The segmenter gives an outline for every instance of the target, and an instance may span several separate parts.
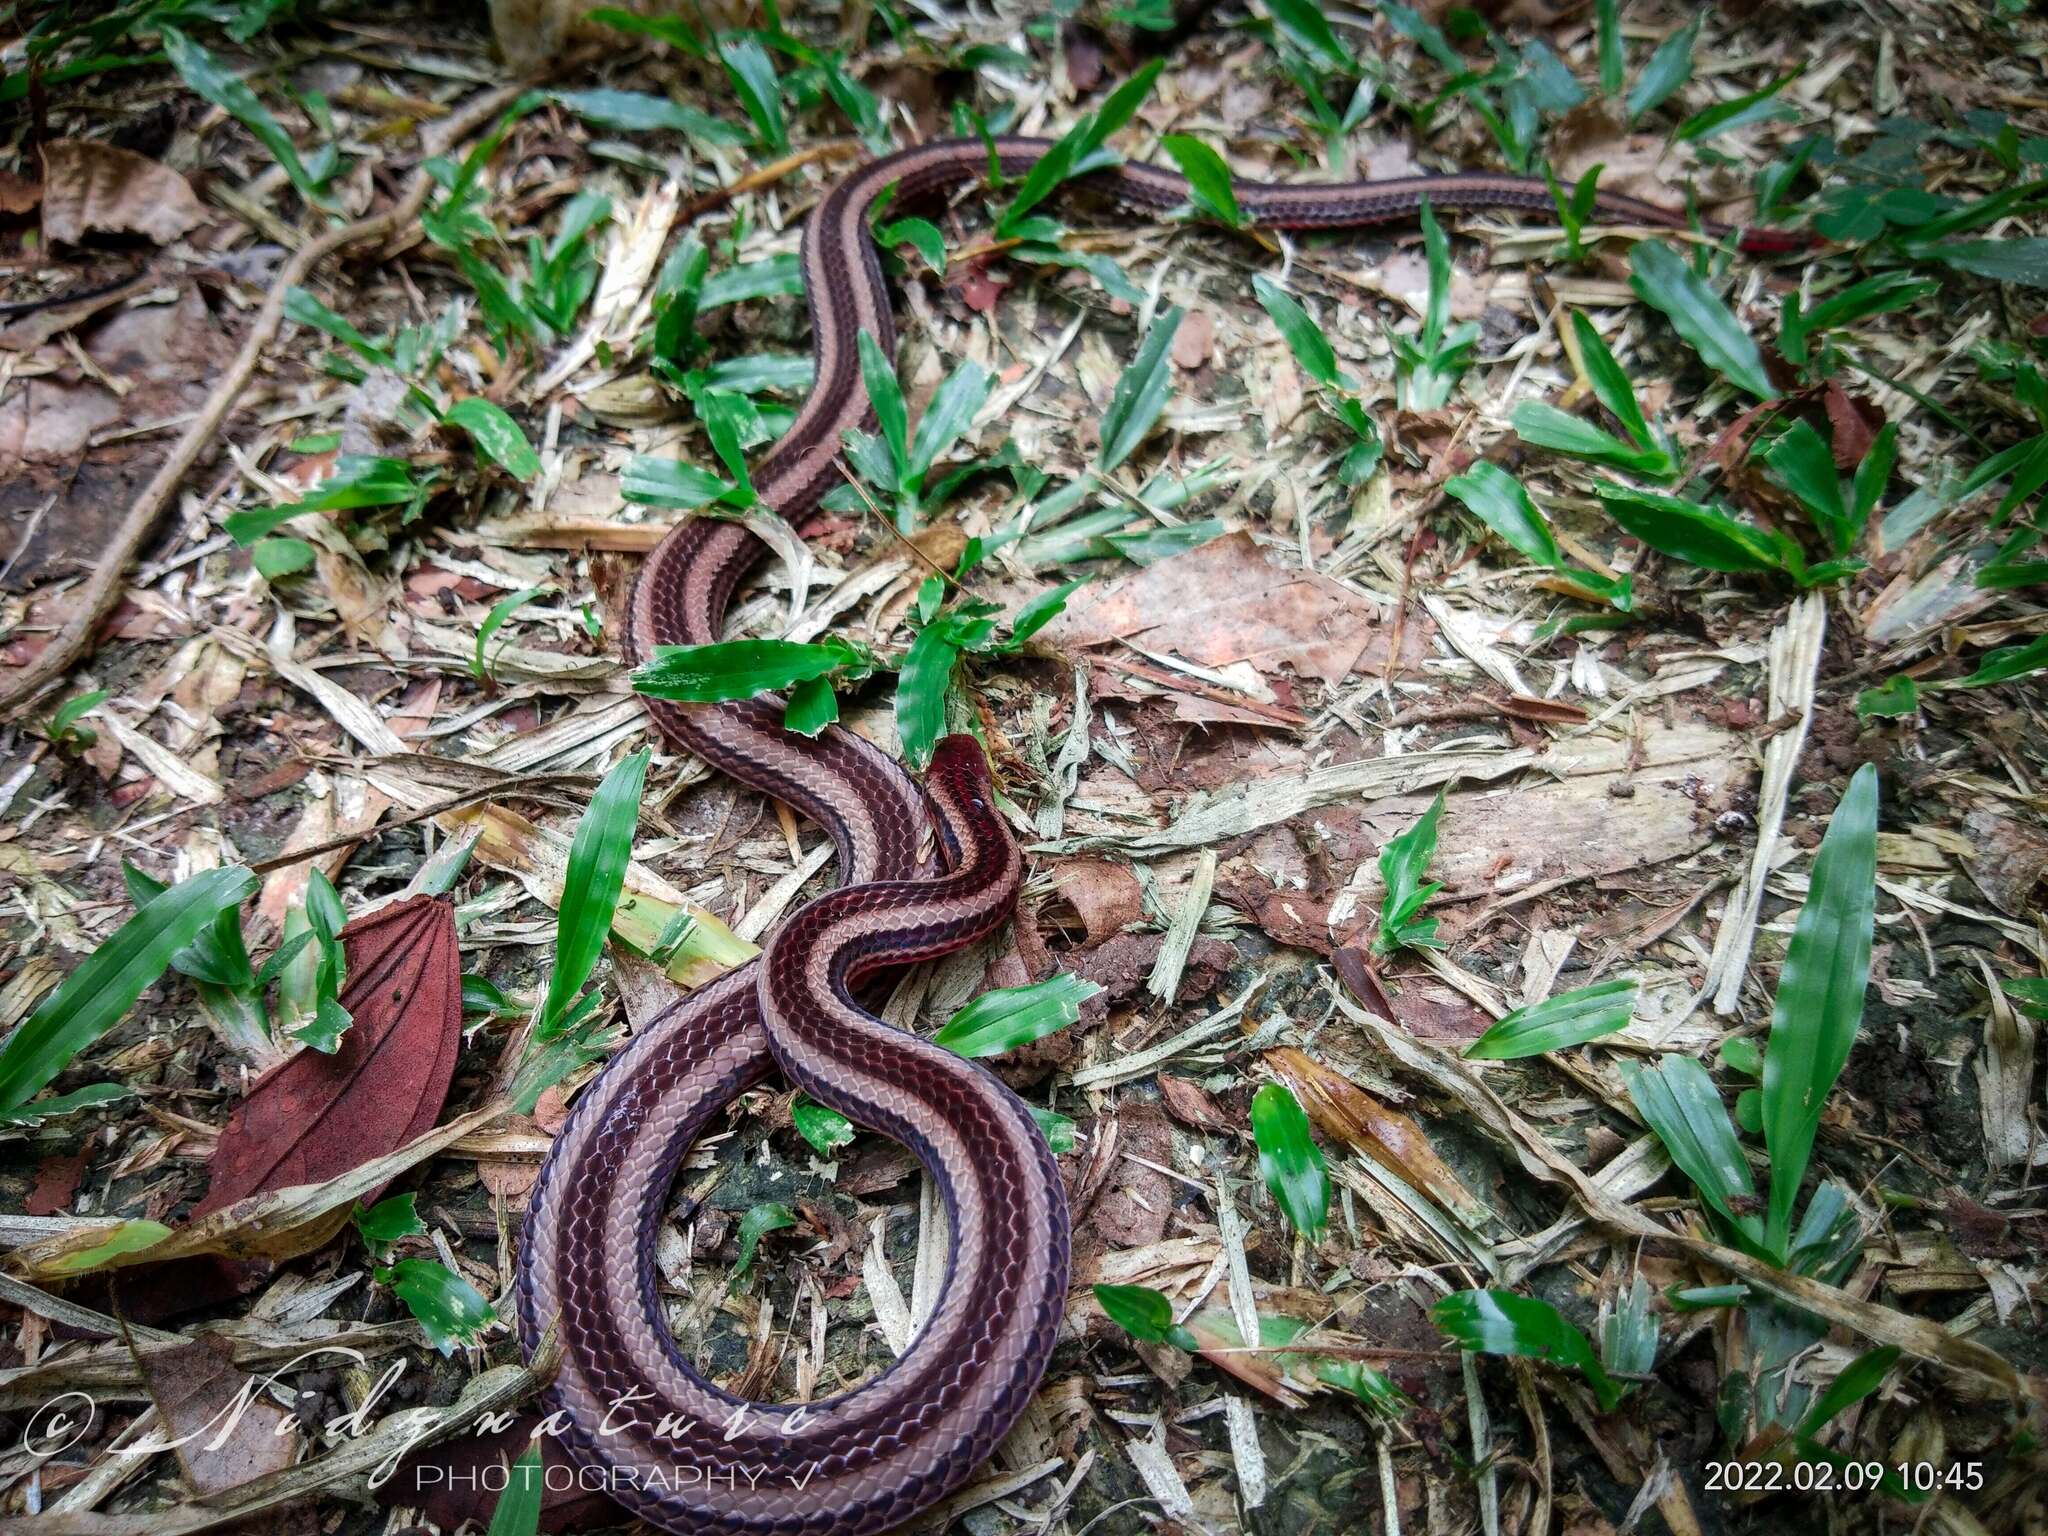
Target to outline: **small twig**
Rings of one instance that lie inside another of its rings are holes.
[[[739,196],[777,182],[804,166],[822,160],[851,159],[864,153],[863,146],[853,140],[832,140],[811,146],[753,170],[730,184],[710,190],[682,205],[676,214],[676,223],[684,224],[719,208]]]
[[[286,298],[326,257],[346,247],[386,236],[416,218],[436,182],[422,169],[414,172],[401,199],[386,211],[354,221],[306,243],[280,267],[238,353],[146,488],[131,506],[96,559],[73,612],[40,653],[24,667],[0,695],[0,716],[10,715],[89,654],[95,630],[118,601],[125,576],[143,542],[241,396],[281,326]],[[507,86],[484,92],[440,125],[445,144],[455,142],[514,102],[525,86]]]

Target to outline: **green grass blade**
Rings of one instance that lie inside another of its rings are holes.
[[[1790,1235],[1793,1208],[1806,1171],[1824,1104],[1847,1060],[1861,1020],[1868,978],[1874,919],[1879,788],[1876,767],[1866,764],[1853,776],[1813,862],[1807,901],[1801,909],[1781,972],[1764,1059],[1764,1129],[1772,1164],[1766,1242],[1781,1254]]]
[[[1623,1080],[1640,1114],[1709,1206],[1753,1246],[1762,1238],[1762,1225],[1748,1209],[1754,1202],[1754,1183],[1720,1096],[1706,1070],[1689,1056],[1671,1055],[1652,1068],[1622,1067]]]
[[[899,485],[909,481],[908,418],[906,405],[893,363],[870,332],[861,331],[858,342],[863,378],[884,441],[889,449]]]
[[[402,1260],[379,1274],[422,1326],[430,1343],[446,1356],[458,1345],[473,1343],[483,1331],[499,1320],[488,1300],[462,1276],[433,1260],[411,1258]]]
[[[1610,516],[1633,536],[1667,556],[1714,571],[1783,573],[1784,561],[1776,547],[1761,531],[1739,522],[1716,507],[1600,481],[1592,487]]]
[[[492,640],[513,613],[551,589],[543,585],[525,588],[506,595],[492,605],[478,631],[471,660],[472,675],[481,681],[490,674],[489,646]]]
[[[1638,78],[1626,101],[1627,117],[1632,121],[1665,102],[1690,79],[1693,71],[1693,53],[1701,23],[1699,17],[1689,25],[1660,44]]]
[[[486,1536],[537,1536],[544,1492],[541,1445],[533,1444],[513,1463],[508,1474],[508,1480],[495,1505]]]
[[[544,1041],[562,1027],[602,952],[618,904],[631,851],[650,751],[642,749],[625,758],[606,775],[577,826],[567,861],[557,927],[556,960],[534,1035]]]
[[[1176,305],[1154,319],[1131,363],[1119,379],[1103,419],[1098,468],[1106,474],[1120,466],[1148,435],[1163,410],[1172,385],[1169,349],[1184,312]]]
[[[119,1022],[141,994],[169,968],[173,957],[199,937],[223,911],[236,907],[256,890],[256,877],[245,868],[234,867],[210,870],[174,885],[151,899],[106,940],[23,1023],[0,1050],[0,1110],[17,1110],[52,1080],[83,1050]]]
[[[960,650],[945,625],[928,625],[918,631],[899,668],[895,716],[906,761],[916,770],[923,770],[945,728],[946,701]]]
[[[1318,384],[1334,390],[1345,386],[1335,352],[1324,333],[1299,302],[1261,272],[1253,277],[1254,294],[1280,331],[1301,368]]]
[[[994,377],[972,360],[965,360],[944,379],[921,416],[909,443],[906,490],[920,491],[934,463],[968,430],[992,389]]]

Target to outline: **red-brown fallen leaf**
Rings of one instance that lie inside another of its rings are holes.
[[[1195,370],[1209,359],[1215,338],[1215,321],[1212,313],[1204,310],[1193,310],[1187,314],[1175,334],[1171,349],[1172,360],[1183,370]]]
[[[1319,573],[1277,565],[1241,531],[1075,595],[1064,613],[1040,633],[1047,644],[1072,651],[1126,638],[1153,654],[1173,653],[1204,666],[1219,667],[1243,660],[1269,676],[1286,669],[1334,683],[1355,669],[1378,668],[1384,661],[1389,637],[1377,605]]]
[[[1831,429],[1832,445],[1837,469],[1851,474],[1861,464],[1877,434],[1885,425],[1884,412],[1873,400],[1846,390],[1835,380],[1829,380],[1824,389],[1823,404]]]
[[[17,216],[32,211],[41,202],[42,188],[40,182],[30,180],[12,172],[0,168],[0,215]]]
[[[161,1420],[155,1439],[171,1442],[185,1477],[196,1495],[211,1495],[290,1466],[298,1437],[288,1412],[251,1387],[251,1379],[235,1366],[229,1342],[212,1336],[164,1349],[137,1349],[136,1362]],[[249,1399],[236,1406],[246,1391]]]
[[[355,1020],[333,1056],[305,1049],[256,1083],[224,1127],[211,1158],[212,1182],[190,1215],[195,1220],[252,1194],[329,1180],[417,1138],[435,1126],[447,1097],[461,1043],[461,984],[453,908],[445,899],[422,896],[402,901],[343,928],[348,979],[340,998]],[[201,1257],[147,1270],[147,1283],[125,1287],[123,1314],[148,1323],[230,1298],[258,1285],[272,1267],[266,1263]],[[310,1234],[322,1244],[348,1220],[345,1207],[327,1228]]]
[[[1157,1079],[1163,1104],[1172,1117],[1193,1129],[1227,1133],[1231,1128],[1230,1123],[1212,1097],[1197,1082],[1162,1072]]]
[[[1264,1061],[1292,1088],[1303,1109],[1324,1134],[1346,1142],[1417,1187],[1461,1219],[1473,1219],[1485,1209],[1435,1152],[1420,1125],[1407,1115],[1384,1104],[1343,1075],[1290,1046],[1266,1052]]]
[[[105,143],[56,139],[44,145],[43,228],[48,240],[74,245],[91,233],[139,234],[162,246],[178,239],[205,221],[206,213],[183,176],[149,157]]]
[[[1143,915],[1143,891],[1130,867],[1104,859],[1085,858],[1063,861],[1054,875],[1055,889],[1080,920],[1085,934],[1085,947],[1093,947],[1114,936]]]
[[[333,1055],[304,1050],[256,1084],[221,1132],[211,1161],[212,1183],[192,1214],[196,1218],[256,1192],[327,1180],[407,1143],[433,1127],[446,1100],[461,1042],[461,986],[453,907],[445,900],[421,895],[349,924],[342,932],[349,976],[340,999],[355,1020]]]
[[[23,1210],[28,1215],[42,1217],[58,1215],[69,1211],[83,1173],[90,1159],[90,1149],[69,1156],[51,1157],[43,1161],[37,1170],[33,1186],[23,1202]]]

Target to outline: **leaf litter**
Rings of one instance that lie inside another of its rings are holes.
[[[1013,933],[905,985],[890,1016],[970,1047],[1042,1112],[1078,1219],[1068,1336],[1031,1414],[943,1518],[977,1528],[1202,1529],[1781,1529],[1801,1508],[1710,1488],[1703,1465],[1929,1467],[1839,1509],[2019,1531],[2040,1458],[2041,891],[2041,384],[2038,24],[2017,11],[1855,13],[1329,11],[1288,1],[1154,45],[1145,27],[921,10],[917,33],[785,16],[547,20],[552,94],[521,95],[473,18],[249,5],[203,19],[138,7],[102,36],[56,30],[28,154],[0,167],[9,313],[0,332],[7,662],[35,684],[0,731],[0,857],[13,888],[0,960],[11,1411],[81,1383],[111,1410],[81,1444],[6,1472],[7,1510],[89,1530],[182,1530],[303,1505],[342,1519],[405,1431],[367,1361],[402,1360],[406,1400],[528,1407],[538,1378],[489,1316],[514,1276],[518,1214],[567,1096],[672,994],[744,959],[769,922],[830,880],[828,844],[651,738],[617,652],[633,566],[679,507],[716,502],[758,521],[746,475],[805,387],[792,254],[846,131],[907,143],[1002,118],[1055,136],[1104,110],[1121,152],[1190,169],[1194,218],[1132,221],[1077,198],[982,209],[890,210],[904,441],[849,451],[847,489],[739,605],[734,634],[809,646],[864,658],[806,681],[811,702],[915,760],[939,724],[981,729],[1034,864]],[[656,1254],[685,1348],[721,1384],[783,1399],[829,1395],[887,1366],[929,1306],[945,1248],[933,1192],[901,1151],[767,1088],[735,1107],[686,1164]],[[1557,175],[1556,214],[1282,241],[1235,235],[1223,171],[1286,180],[1497,166]],[[1601,188],[1817,230],[1829,247],[1753,258],[1668,231],[1631,248],[1572,201],[1595,166]],[[121,1458],[118,1443],[185,1423],[278,1366],[284,1389],[215,1454]],[[412,1468],[515,1458],[518,1430],[419,1452]],[[360,1213],[398,1189],[418,1215],[379,1252]],[[393,990],[365,935],[405,931]],[[323,1374],[298,1356],[326,1342],[367,1363]],[[92,93],[116,78],[136,96],[125,126]],[[491,1507],[434,1497],[442,1527]],[[548,1497],[549,1522],[606,1518]]]

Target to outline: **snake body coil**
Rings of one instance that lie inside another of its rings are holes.
[[[960,1485],[987,1457],[1035,1392],[1056,1338],[1069,1272],[1068,1211],[1056,1167],[1026,1107],[984,1069],[872,1018],[854,998],[862,974],[942,954],[994,931],[1010,912],[1020,877],[1020,856],[993,808],[979,747],[968,737],[942,742],[923,793],[893,760],[854,734],[832,727],[814,741],[783,731],[780,708],[764,701],[698,705],[648,701],[655,723],[671,741],[816,820],[834,838],[844,883],[788,918],[760,957],[669,1008],[625,1045],[581,1096],[550,1154],[526,1218],[518,1295],[522,1337],[530,1351],[553,1324],[564,1349],[551,1396],[570,1456],[631,1512],[672,1532],[860,1535],[893,1527]],[[778,1069],[816,1099],[908,1146],[938,1183],[953,1239],[943,1296],[909,1350],[888,1370],[849,1393],[803,1406],[749,1403],[712,1386],[685,1361],[667,1327],[653,1256],[671,1182],[689,1146],[728,1102]],[[754,475],[762,502],[794,521],[812,509],[833,480],[841,432],[869,418],[856,347],[866,330],[893,356],[895,328],[868,214],[891,187],[897,208],[978,179],[990,152],[980,141],[941,141],[876,160],[840,182],[809,219],[802,269],[814,324],[815,385],[795,423]],[[633,595],[627,647],[640,660],[663,645],[718,641],[731,597],[767,548],[740,524],[700,518],[672,530],[646,562]],[[1475,173],[1336,185],[1237,185],[1237,202],[1253,222],[1282,229],[1361,226],[1413,219],[1426,197],[1438,209],[1553,207],[1542,180]],[[1155,210],[1180,206],[1189,192],[1179,175],[1135,163],[1089,178],[1127,202]],[[1599,212],[1622,222],[1682,228],[1680,216],[1637,199],[1599,193]],[[1022,175],[1052,147],[1045,139],[999,138],[994,148],[1006,176]],[[921,853],[934,810],[947,873],[937,874]]]

